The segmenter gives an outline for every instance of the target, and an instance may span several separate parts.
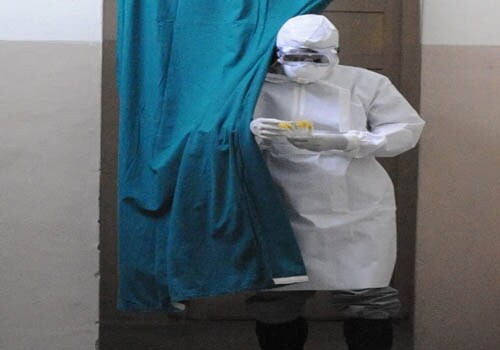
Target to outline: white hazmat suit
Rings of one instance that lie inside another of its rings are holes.
[[[285,74],[268,74],[258,101],[251,126],[271,174],[280,191],[305,262],[310,281],[283,287],[277,290],[331,290],[381,288],[389,285],[396,258],[396,210],[393,185],[388,175],[374,157],[392,157],[413,148],[419,139],[424,123],[417,113],[386,77],[369,70],[337,64],[338,32],[324,16],[306,15],[293,18],[282,27],[277,38],[277,46]],[[295,121],[306,119],[314,123],[313,135],[291,140],[277,125],[280,120]],[[282,57],[295,49],[307,50],[325,55],[329,63],[317,65],[313,62],[289,63]]]

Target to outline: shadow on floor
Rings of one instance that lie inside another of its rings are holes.
[[[99,350],[233,350],[255,350],[259,349],[254,333],[254,323],[249,321],[183,321],[165,326],[105,326],[101,325]],[[309,325],[309,338],[304,350],[348,350],[343,339],[341,322],[311,321]],[[394,343],[393,350],[412,350],[411,323],[407,320],[396,320],[394,326]]]

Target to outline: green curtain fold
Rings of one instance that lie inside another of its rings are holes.
[[[119,281],[118,308],[122,310],[152,311],[169,309],[172,302],[202,297],[274,287],[273,279],[306,275],[306,271],[290,225],[281,205],[279,196],[248,127],[274,46],[275,35],[284,21],[296,15],[321,11],[330,1],[318,0],[239,0],[235,1],[169,0],[118,0],[117,74],[120,103],[118,226],[119,254]]]

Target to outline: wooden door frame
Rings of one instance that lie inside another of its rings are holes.
[[[157,314],[137,315],[130,313],[123,313],[116,310],[116,292],[117,282],[116,259],[117,255],[116,238],[116,194],[118,127],[118,105],[115,78],[115,40],[104,40],[103,47],[102,84],[101,162],[100,191],[100,322],[101,326],[115,324],[136,324],[143,325],[152,320],[156,321],[164,318]],[[401,72],[399,85],[400,89],[413,106],[418,109],[420,102],[420,82],[421,60],[420,25],[420,0],[401,0]],[[405,210],[415,213],[417,200],[415,195],[418,191],[417,183],[418,165],[418,148],[398,157],[397,168],[398,175],[409,180],[404,183],[395,183],[396,191],[403,194]],[[404,252],[404,256],[400,257],[412,262],[396,272],[394,279],[405,278],[409,275],[414,276],[416,215],[405,217],[398,216],[398,227],[405,227],[405,232],[412,243],[412,249]],[[116,24],[114,20],[105,20],[116,17],[109,12],[116,11],[116,6],[110,5],[110,1],[105,1],[104,12],[105,28]],[[414,301],[414,278],[412,278],[408,290],[402,292],[409,293],[410,300]],[[408,310],[404,310],[403,315],[412,314],[413,301]]]
[[[400,182],[395,184],[395,188],[399,195],[398,209],[405,205],[407,211],[415,214],[407,217],[398,216],[398,228],[404,227],[410,249],[405,249],[403,254],[399,254],[398,259],[404,259],[410,263],[396,271],[393,280],[400,280],[412,276],[405,292],[406,298],[411,301],[409,305],[403,306],[402,316],[414,315],[413,309],[414,305],[415,289],[416,235],[417,220],[418,182],[418,147],[417,147],[399,156],[397,165],[398,177],[407,179],[404,183]],[[408,100],[416,110],[420,110],[421,78],[421,51],[420,0],[401,0],[401,38],[400,42],[401,48],[401,70],[399,88]]]

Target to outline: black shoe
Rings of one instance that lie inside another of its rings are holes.
[[[344,334],[349,350],[390,350],[392,346],[393,338],[392,319],[349,319],[344,321]]]
[[[256,332],[260,346],[262,350],[302,350],[307,338],[308,332],[308,328],[306,320],[301,317],[289,322],[277,324],[270,324],[257,321],[256,326]]]

